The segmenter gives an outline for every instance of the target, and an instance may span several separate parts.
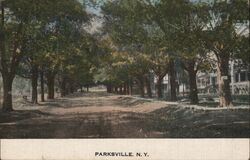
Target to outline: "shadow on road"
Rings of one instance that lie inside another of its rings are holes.
[[[162,102],[155,102],[126,96],[106,94],[102,92],[95,93],[82,93],[46,102],[37,106],[29,103],[22,102],[22,105],[15,107],[16,111],[9,113],[0,112],[0,138],[249,138],[250,134],[249,109],[219,110],[203,110],[183,107],[176,105],[168,105]]]

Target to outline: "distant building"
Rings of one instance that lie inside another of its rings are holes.
[[[240,66],[238,62],[237,63],[233,62],[230,62],[229,71],[230,79],[231,93],[234,95],[249,95],[250,93],[250,71],[245,67]],[[197,85],[198,90],[199,94],[216,94],[218,93],[218,89],[217,74],[216,72],[204,73],[206,72],[198,72],[196,77]],[[186,95],[188,94],[190,89],[188,83],[183,83],[179,82],[178,77],[178,75],[176,79],[177,81],[177,92],[181,95]],[[164,77],[163,82],[163,92],[165,97],[170,95],[170,87],[168,74]],[[153,80],[152,90],[155,95],[157,90],[156,85],[157,81],[155,76]]]

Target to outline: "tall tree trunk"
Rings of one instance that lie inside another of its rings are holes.
[[[89,92],[89,85],[87,84],[86,88],[87,86],[87,92]]]
[[[128,87],[129,95],[132,95],[133,93],[133,80],[131,78],[129,81]]]
[[[137,78],[138,82],[138,86],[139,88],[141,97],[145,97],[144,83],[144,79],[141,77],[143,76]]]
[[[75,90],[74,85],[74,83],[72,82],[70,83],[69,81],[70,93],[73,94]]]
[[[40,73],[40,80],[41,94],[41,101],[44,102],[45,101],[44,92],[44,73],[42,70]]]
[[[128,83],[124,82],[123,87],[123,94],[126,95],[127,93],[127,84]]]
[[[127,82],[124,82],[123,85],[123,94],[126,95],[127,93]]]
[[[66,77],[63,76],[62,79],[60,93],[61,91],[61,97],[67,96],[66,95],[67,90],[66,92],[67,89],[66,86],[67,82]]]
[[[151,98],[152,98],[152,93],[150,81],[149,76],[145,76],[145,81],[147,92],[148,97]]]
[[[55,97],[54,98],[55,93],[54,95],[54,89],[55,77],[55,73],[51,72],[50,71],[47,75],[47,79],[48,93],[48,99],[54,99]]]
[[[119,87],[119,94],[123,94],[123,86],[122,83]]]
[[[31,101],[33,104],[37,104],[38,102],[38,93],[37,89],[38,85],[38,67],[37,65],[33,65],[32,68],[32,78],[31,76],[32,82],[32,97]]]
[[[5,2],[1,1],[1,17],[0,42],[0,56],[1,69],[3,84],[3,98],[2,111],[4,112],[8,112],[13,111],[12,100],[12,85],[15,75],[14,73],[8,71],[9,69],[7,65],[6,55],[5,44],[5,33],[4,29],[5,25],[5,15],[4,11],[5,11],[4,7],[4,3]]]
[[[221,56],[218,61],[217,70],[217,78],[219,89],[219,105],[220,107],[224,107],[231,106],[232,104],[232,100],[230,88],[230,84],[229,67],[229,56],[226,54],[223,55],[225,56]]]
[[[107,83],[106,85],[107,89],[107,93],[112,93],[112,87],[110,83]]]
[[[163,77],[159,76],[157,78],[157,85],[156,83],[157,90],[157,94],[158,98],[163,98],[162,87]]]
[[[2,103],[3,107],[2,109],[4,113],[5,112],[13,111],[12,100],[12,86],[14,78],[14,76],[8,75],[3,75],[5,74],[2,75],[3,81],[3,105]]]
[[[118,93],[118,88],[119,87],[115,86],[114,91],[116,93]]]
[[[128,81],[126,84],[126,95],[129,95],[130,93],[129,94],[130,90],[129,83]]]
[[[12,87],[13,81],[15,77],[16,71],[16,69],[19,64],[21,57],[22,54],[21,53],[17,53],[17,49],[19,45],[19,41],[18,40],[14,40],[13,45],[12,43],[13,49],[12,47],[13,51],[10,56],[10,57],[6,55],[6,49],[5,45],[6,41],[5,36],[5,5],[4,1],[1,1],[1,15],[0,34],[0,65],[2,75],[3,83],[3,94],[4,92],[3,99],[3,103],[2,110],[5,112],[13,111],[12,100]],[[21,33],[22,29],[22,23],[20,23],[18,27],[18,29],[15,35],[19,35]]]
[[[188,70],[189,76],[190,93],[189,95],[191,104],[198,104],[198,92],[196,80],[196,74],[197,72],[193,69],[192,68]]]
[[[170,97],[171,95],[170,100],[173,101],[177,101],[176,90],[176,80],[175,69],[174,60],[172,59],[170,59],[169,64],[169,74],[170,84],[171,88],[170,86],[170,92],[171,94]]]

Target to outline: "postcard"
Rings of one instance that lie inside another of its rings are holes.
[[[249,0],[61,0],[0,0],[0,159],[8,160],[152,160],[249,160],[250,117],[249,24]]]

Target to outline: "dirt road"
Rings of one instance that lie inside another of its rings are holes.
[[[190,107],[187,108],[175,103],[156,101],[126,96],[108,94],[103,92],[95,92],[93,93],[79,93],[65,98],[61,98],[36,105],[30,104],[22,100],[15,102],[15,111],[12,113],[0,113],[0,138],[162,138],[166,137],[173,138],[189,138],[194,137],[198,138],[219,137],[250,137],[249,116],[249,108],[220,110],[209,110],[197,109]]]

